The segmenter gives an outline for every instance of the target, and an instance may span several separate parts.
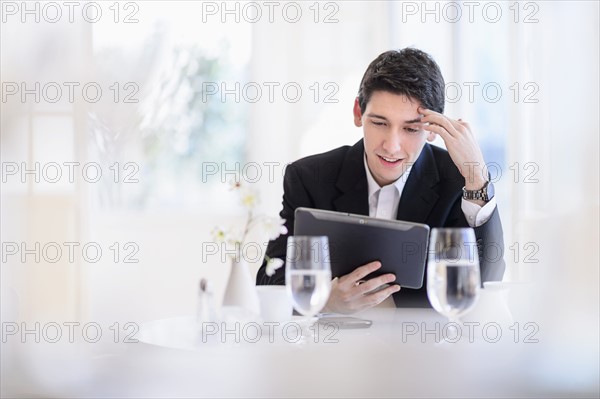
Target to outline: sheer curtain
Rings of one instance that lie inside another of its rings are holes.
[[[522,279],[536,282],[534,311],[545,323],[540,327],[547,331],[551,350],[539,357],[546,360],[561,355],[565,362],[573,367],[573,374],[591,378],[597,372],[599,296],[599,169],[599,109],[598,2],[545,2],[540,4],[539,24],[515,27],[510,36],[515,46],[511,64],[511,73],[517,80],[538,82],[540,90],[539,102],[525,109],[516,103],[510,112],[509,157],[515,160],[534,162],[539,166],[539,182],[515,187],[511,194],[514,241],[521,243],[534,243],[539,246],[538,263],[520,263],[517,275]],[[561,375],[555,367],[549,366],[544,374],[549,382]],[[513,251],[505,256],[516,256]],[[587,331],[580,337],[578,331]],[[578,338],[565,340],[565,336]],[[558,344],[566,344],[558,350]]]

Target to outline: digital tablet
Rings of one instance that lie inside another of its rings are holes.
[[[402,221],[373,218],[359,215],[300,207],[295,210],[295,216],[294,235],[328,236],[332,277],[340,277],[351,272],[357,267],[376,260],[381,261],[382,267],[367,277],[369,278],[388,273],[393,273],[396,277],[395,283],[403,287],[418,289],[422,287],[427,256],[427,250],[430,226],[423,224]]]

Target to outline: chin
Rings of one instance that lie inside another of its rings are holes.
[[[394,175],[386,174],[379,174],[379,180],[383,182],[382,186],[388,185],[393,183],[401,177],[401,174],[399,173]]]

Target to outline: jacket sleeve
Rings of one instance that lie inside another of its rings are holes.
[[[503,230],[497,205],[489,220],[480,226],[474,228],[479,257],[481,280],[482,283],[486,281],[501,281],[505,272]],[[454,206],[449,217],[447,227],[470,227],[461,208],[461,200],[459,199]]]
[[[481,226],[474,228],[475,232],[479,255],[480,262],[481,282],[490,281],[498,281],[502,280],[505,269],[503,231],[497,205],[489,220]]]

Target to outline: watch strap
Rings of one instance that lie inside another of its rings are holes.
[[[489,201],[488,193],[487,190],[489,183],[490,182],[486,182],[484,186],[481,189],[477,190],[466,190],[465,186],[464,188],[463,186],[463,199],[470,200],[476,200]]]

